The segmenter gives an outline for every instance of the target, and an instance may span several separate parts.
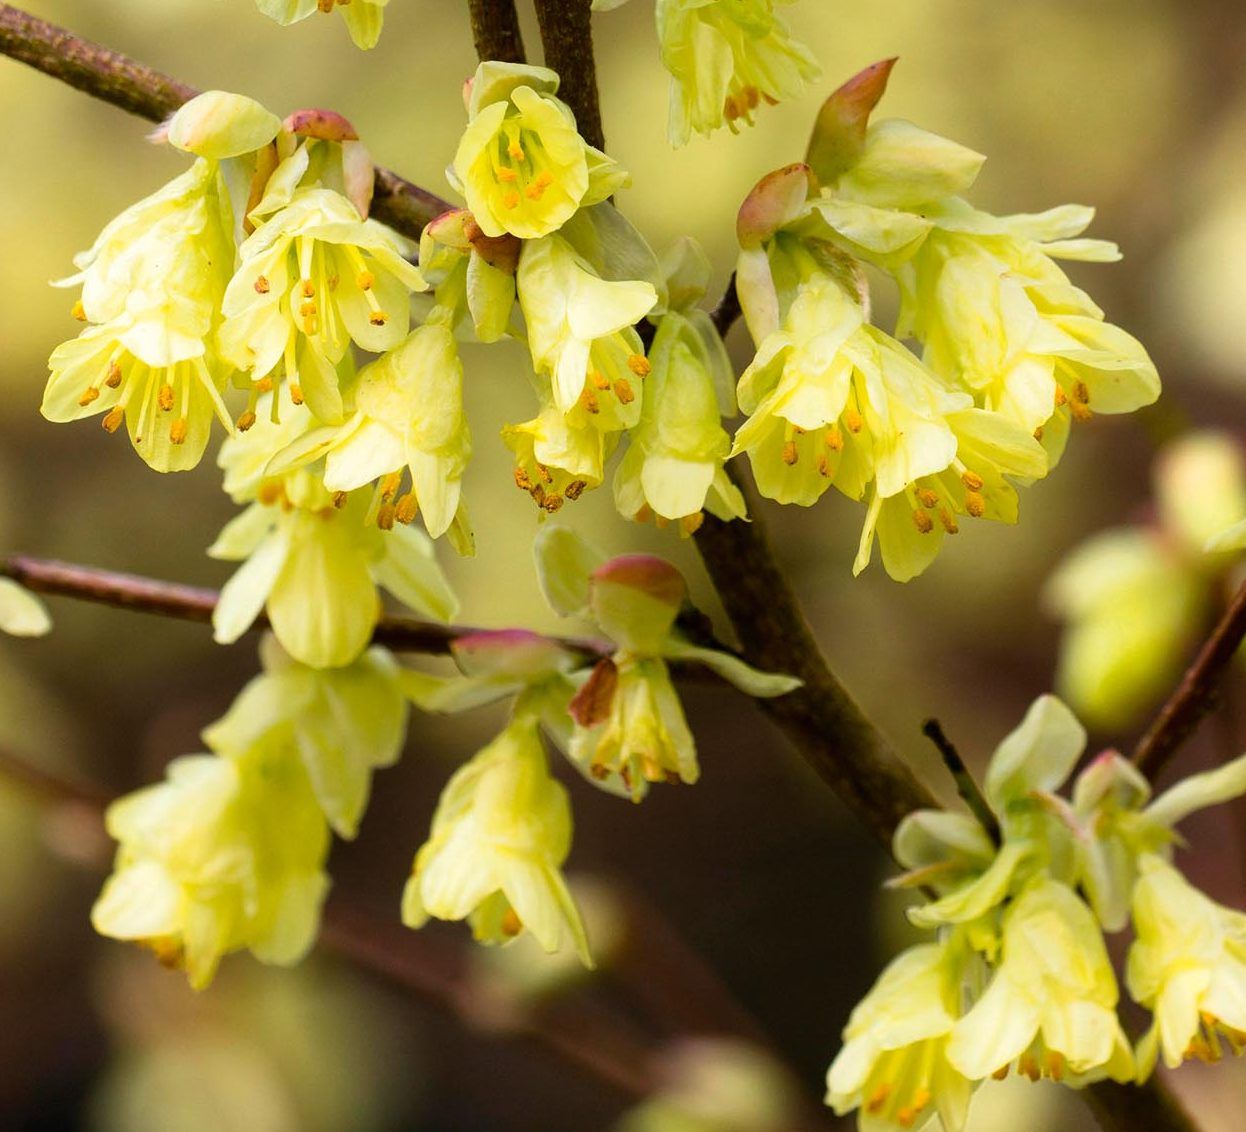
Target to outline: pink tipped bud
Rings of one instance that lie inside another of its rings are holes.
[[[808,165],[795,163],[774,171],[761,179],[746,198],[739,211],[737,221],[737,235],[741,248],[756,248],[787,223],[796,218],[813,190],[813,179]]]
[[[359,136],[351,123],[339,112],[323,109],[310,108],[296,111],[287,116],[283,123],[284,128],[295,135],[336,142],[357,141]]]
[[[459,669],[468,676],[497,675],[528,679],[541,674],[568,670],[574,666],[575,658],[554,641],[537,633],[521,629],[481,631],[463,635],[452,642],[451,649]]]
[[[862,152],[870,115],[884,94],[890,73],[897,60],[894,56],[869,66],[843,84],[825,102],[819,114],[812,132],[806,158],[820,182],[831,182],[853,165]]]
[[[687,593],[686,583],[680,572],[668,562],[659,557],[641,554],[633,554],[613,558],[595,570],[591,577],[595,587],[607,584],[621,586],[636,590],[653,599],[676,608],[680,606]]]

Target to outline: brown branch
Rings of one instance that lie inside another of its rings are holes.
[[[590,0],[534,0],[544,52],[545,64],[558,73],[561,79],[558,95],[573,110],[580,133],[589,144],[599,149],[605,149],[599,102],[592,42]]]
[[[518,16],[514,0],[468,0],[470,18],[474,44],[478,58],[483,62],[490,60],[515,63],[524,63],[526,58]]]
[[[709,317],[720,337],[725,339],[734,323],[743,314],[736,286],[736,275],[733,271],[724,293],[716,306],[710,313]]]
[[[1180,682],[1134,750],[1132,758],[1136,766],[1152,781],[1158,776],[1174,753],[1208,713],[1216,707],[1221,680],[1246,635],[1246,584],[1243,584]]]
[[[80,38],[60,27],[6,3],[0,3],[0,53],[11,57],[92,96],[154,122],[160,122],[199,92],[194,88],[147,67],[119,53]],[[387,170],[377,168],[372,215],[416,240],[424,226],[437,216],[451,209],[454,205]]]
[[[939,721],[932,718],[923,723],[922,732],[935,746],[954,781],[959,795],[993,843],[998,847],[1001,842],[1001,832],[998,820],[955,746],[946,735]]]
[[[218,591],[37,557],[12,555],[0,558],[0,577],[7,577],[33,592],[67,597],[107,606],[209,625],[219,597]],[[485,630],[468,625],[447,625],[405,617],[385,616],[378,621],[372,641],[396,651],[441,655],[448,654],[455,639]],[[559,645],[592,661],[609,654],[612,647],[606,642],[585,638],[557,638]],[[262,613],[253,627],[261,630],[269,625]]]

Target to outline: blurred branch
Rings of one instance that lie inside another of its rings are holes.
[[[543,47],[545,65],[558,73],[561,79],[558,95],[572,110],[581,135],[593,148],[604,149],[604,142],[592,41],[590,0],[534,0]]]
[[[162,121],[199,92],[195,89],[112,50],[80,38],[62,28],[6,3],[0,3],[0,53],[11,57],[92,96],[154,122]],[[377,168],[372,215],[416,240],[429,221],[454,207],[450,203],[387,170]]]
[[[1220,684],[1229,665],[1246,635],[1246,584],[1243,584],[1173,693],[1160,710],[1151,726],[1136,747],[1132,757],[1135,764],[1148,778],[1155,780],[1175,752],[1206,715],[1217,706]]]
[[[476,54],[481,61],[491,60],[514,63],[524,63],[526,57],[516,8],[514,0],[468,0],[471,25]]]

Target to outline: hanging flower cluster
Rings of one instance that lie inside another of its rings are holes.
[[[958,195],[971,187],[984,158],[902,120],[868,122],[890,72],[891,61],[865,70],[838,90],[823,107],[805,162],[779,170],[760,181],[739,211],[737,289],[758,354],[739,381],[739,405],[748,418],[735,437],[734,453],[747,452],[761,493],[780,502],[811,506],[832,486],[867,507],[854,573],[866,567],[877,539],[888,574],[903,582],[922,572],[965,519],[1017,520],[1017,486],[1044,477],[1063,452],[1071,421],[1135,410],[1158,397],[1159,379],[1141,344],[1103,318],[1103,312],[1061,272],[1054,259],[1107,260],[1118,258],[1114,244],[1075,238],[1090,222],[1091,210],[1068,205],[1036,216],[996,217],[975,209]],[[903,299],[894,337],[872,325],[865,263],[892,275]],[[922,345],[920,357],[900,343],[910,336]]]
[[[939,941],[912,947],[892,962],[852,1014],[828,1076],[827,1102],[840,1114],[857,1108],[862,1129],[919,1129],[937,1114],[948,1132],[963,1130],[972,1093],[982,1081],[1015,1071],[1033,1080],[1046,1078],[1077,1087],[1099,1080],[1146,1080],[1160,1055],[1171,1068],[1192,1057],[1210,1061],[1246,1047],[1246,915],[1219,906],[1191,885],[1170,861],[1176,825],[1193,811],[1246,794],[1246,757],[1184,780],[1153,801],[1145,777],[1114,750],[1099,755],[1075,778],[1070,799],[1056,794],[1083,752],[1087,734],[1062,702],[1048,695],[1034,702],[1021,725],[998,746],[987,769],[984,794],[998,824],[998,842],[970,815],[921,810],[904,819],[894,836],[894,855],[909,871],[895,883],[934,892],[931,901],[908,912],[916,926],[939,931]],[[1102,936],[1132,923],[1135,935],[1126,964],[1126,984],[1133,999],[1155,1015],[1136,1046],[1127,1039],[1116,1012],[1120,992]]]
[[[1048,608],[1065,622],[1057,676],[1058,690],[1090,724],[1108,728],[1129,726],[1172,684],[1211,619],[1241,582],[1246,510],[1246,464],[1238,441],[1223,433],[1197,431],[1170,444],[1154,465],[1155,517],[1150,524],[1111,529],[1097,534],[1078,547],[1060,564],[1048,582],[1045,595]]]

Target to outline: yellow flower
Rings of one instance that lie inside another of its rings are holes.
[[[953,943],[915,946],[902,953],[886,968],[868,994],[853,1011],[844,1033],[844,1045],[828,1070],[826,1103],[839,1115],[858,1108],[858,1127],[864,1132],[923,1128],[937,1114],[946,1132],[962,1132],[975,1085],[947,1060],[949,1036],[960,1014],[965,950]]]
[[[296,404],[304,401],[321,421],[337,424],[343,416],[343,402],[335,369],[353,342],[364,350],[378,353],[394,348],[407,336],[410,320],[409,294],[427,287],[419,271],[404,259],[415,251],[404,239],[373,220],[364,220],[346,197],[328,188],[302,188],[294,192],[289,203],[263,222],[240,246],[241,262],[224,295],[220,346],[222,354],[238,368],[250,371],[254,382],[248,420],[261,391],[261,381],[280,370]]]
[[[1029,886],[1004,913],[1002,958],[985,992],[953,1028],[946,1052],[950,1064],[972,1081],[1004,1074],[1015,1064],[1019,1072],[1035,1080],[1043,1076],[1077,1085],[1108,1077],[1124,1082],[1134,1076],[1134,1058],[1116,1013],[1118,989],[1099,928],[1089,908],[1068,887],[1050,879],[1039,879]]]
[[[352,40],[360,49],[369,50],[377,44],[383,27],[384,11],[390,0],[256,0],[258,10],[284,26],[303,20],[316,12],[329,13],[336,9],[342,14]]]
[[[656,17],[663,63],[672,76],[668,132],[672,145],[683,146],[694,132],[707,136],[725,123],[735,132],[741,122],[752,124],[753,113],[763,100],[772,104],[795,96],[821,72],[809,49],[791,38],[785,23],[774,13],[775,0],[657,0]]]
[[[1218,905],[1186,881],[1179,871],[1157,856],[1147,855],[1140,860],[1141,875],[1133,893],[1133,919],[1137,935],[1128,957],[1127,984],[1134,999],[1154,1012],[1154,1022],[1138,1045],[1138,1080],[1148,1078],[1161,1052],[1167,1066],[1176,1067],[1189,1057],[1211,1062],[1220,1059],[1226,1046],[1235,1054],[1246,1048],[1246,915]]]
[[[402,919],[410,927],[419,928],[431,918],[470,921],[476,939],[492,944],[505,943],[526,929],[548,953],[560,950],[565,936],[570,938],[586,967],[593,965],[582,920],[559,869],[570,850],[572,825],[566,790],[549,775],[535,716],[521,715],[452,777],[440,799],[428,841],[419,849],[403,896]]]
[[[115,868],[92,911],[92,924],[102,935],[138,942],[152,949],[164,964],[184,969],[196,990],[208,986],[223,955],[244,948],[266,963],[291,964],[301,959],[313,942],[328,880],[322,870],[329,844],[328,830],[295,749],[252,749],[237,757],[190,756],[173,761],[164,783],[142,789],[110,805],[106,818],[108,833],[120,842]]]
[[[508,233],[526,240],[545,236],[562,226],[579,209],[605,200],[629,180],[615,162],[582,140],[570,110],[553,96],[558,86],[558,75],[544,68],[484,61],[470,84],[469,123],[457,149],[451,171],[455,187],[462,192],[477,223],[487,236],[496,237]]]

